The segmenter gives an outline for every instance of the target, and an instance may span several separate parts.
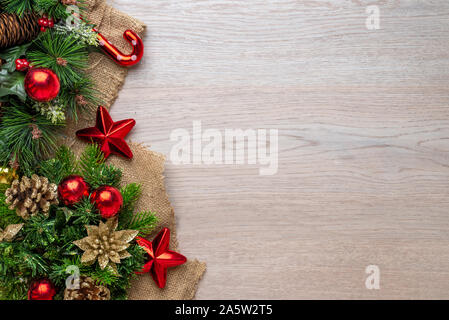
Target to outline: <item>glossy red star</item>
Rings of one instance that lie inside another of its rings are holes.
[[[80,138],[89,142],[95,142],[99,144],[105,158],[109,157],[111,153],[123,156],[123,157],[131,159],[133,155],[131,150],[124,139],[134,126],[136,123],[134,119],[128,119],[115,122],[113,121],[108,112],[103,106],[99,106],[97,111],[96,126],[79,130],[75,134]]]
[[[137,274],[150,273],[159,288],[165,288],[167,277],[167,269],[170,267],[174,267],[183,264],[187,261],[186,257],[176,252],[169,250],[170,235],[170,231],[168,228],[164,228],[155,238],[152,242],[140,237],[136,238],[137,243],[146,251],[150,258],[144,266],[141,272]]]

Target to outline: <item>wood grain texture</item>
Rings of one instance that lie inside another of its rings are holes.
[[[132,69],[111,115],[116,119],[134,117],[138,123],[131,136],[132,140],[151,145],[151,149],[168,155],[173,144],[168,137],[175,128],[191,129],[193,120],[201,120],[204,128],[274,128],[279,129],[279,173],[273,176],[259,176],[255,165],[176,166],[167,160],[166,182],[171,201],[176,213],[181,253],[208,262],[208,269],[197,294],[198,299],[234,299],[359,298],[370,299],[449,298],[449,4],[446,0],[422,1],[385,1],[201,0],[113,0],[110,4],[147,23],[145,59],[139,67]],[[365,289],[365,267],[371,264],[379,265],[381,273],[381,290]],[[365,7],[372,4],[380,5],[380,30],[367,31]]]

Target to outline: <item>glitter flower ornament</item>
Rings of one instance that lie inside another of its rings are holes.
[[[116,265],[120,260],[132,256],[125,250],[130,246],[129,242],[133,240],[139,232],[135,230],[124,230],[116,231],[118,224],[118,219],[114,218],[115,219],[109,219],[106,223],[100,222],[99,226],[86,226],[88,236],[82,239],[72,242],[77,246],[85,253],[82,255],[81,262],[87,264],[93,264],[97,259],[101,269],[105,269],[107,266],[112,268],[115,272],[117,270]]]

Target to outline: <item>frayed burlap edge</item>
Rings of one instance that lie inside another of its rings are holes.
[[[142,195],[136,206],[136,211],[150,210],[157,213],[159,222],[155,232],[147,238],[151,239],[163,226],[171,229],[171,250],[178,250],[174,211],[169,201],[164,182],[165,156],[149,150],[141,144],[129,143],[134,155],[133,160],[128,160],[112,155],[107,162],[123,169],[123,184],[135,182],[142,184]],[[173,300],[194,299],[198,284],[206,269],[206,264],[198,261],[189,259],[184,265],[169,269],[166,287],[162,289],[158,288],[149,274],[142,275],[135,278],[129,291],[129,299],[142,300]],[[120,49],[127,53],[130,49],[122,34],[127,29],[131,29],[141,34],[145,29],[145,24],[107,5],[105,0],[86,0],[89,21],[96,25],[98,30]],[[98,53],[92,53],[89,57],[90,66],[88,72],[95,84],[105,107],[109,109],[117,97],[127,74],[127,69],[119,66],[106,56]],[[94,125],[96,112],[91,111],[76,123],[70,123],[66,128],[63,142],[74,150],[76,154],[80,154],[86,145],[75,138],[75,130]]]

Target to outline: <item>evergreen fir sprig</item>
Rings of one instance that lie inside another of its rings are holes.
[[[94,271],[91,269],[83,273],[89,276],[93,279],[99,284],[101,285],[110,286],[117,282],[119,278],[119,275],[115,274],[111,269],[107,268],[103,269],[103,270],[97,266]]]
[[[151,233],[154,229],[158,221],[154,213],[150,211],[146,211],[134,213],[136,204],[141,194],[141,184],[132,183],[125,186],[121,189],[121,193],[123,198],[123,203],[122,208],[120,212],[119,219],[119,229],[130,229],[139,231],[139,236],[145,236]]]
[[[17,255],[17,259],[24,261],[24,265],[27,267],[30,272],[31,277],[36,277],[40,275],[44,275],[48,273],[49,269],[49,267],[44,259],[41,255],[41,253],[38,253],[30,251],[20,251]]]
[[[112,186],[118,188],[121,180],[122,174],[121,170],[111,165],[106,165],[104,155],[97,144],[90,144],[85,150],[81,156],[79,162],[80,173],[84,178],[89,185],[94,189],[104,185]]]
[[[13,224],[18,224],[23,222],[23,220],[18,216],[14,210],[10,210],[6,204],[5,202],[6,198],[3,191],[3,193],[0,193],[0,228],[5,229],[8,225]]]
[[[64,286],[66,280],[71,273],[69,271],[75,269],[72,267],[76,267],[81,274],[85,274],[91,270],[90,266],[86,266],[82,264],[80,256],[76,256],[72,257],[68,257],[64,258],[60,261],[51,265],[51,270],[49,274],[49,278],[55,285],[60,286]]]
[[[30,62],[35,66],[49,68],[57,74],[63,86],[68,86],[78,82],[86,78],[83,70],[87,68],[88,58],[87,46],[81,43],[72,35],[61,34],[51,30],[48,30],[42,34],[34,41],[32,49],[26,53]]]
[[[68,7],[58,0],[0,0],[0,5],[6,12],[10,13],[14,13],[21,16],[25,13],[35,12],[44,13],[49,17],[56,19],[63,19],[67,17],[70,13],[66,9]],[[77,6],[80,12],[84,11],[86,7],[83,0],[77,0]]]
[[[66,86],[61,88],[61,91],[59,95],[59,99],[64,103],[66,110],[66,115],[71,119],[78,121],[79,114],[89,112],[93,112],[96,106],[101,105],[102,101],[98,97],[98,92],[95,88],[90,78],[85,77],[77,81]]]
[[[119,219],[119,229],[127,229],[133,216],[136,203],[139,198],[141,194],[141,184],[131,183],[123,187],[120,191],[122,195],[123,199],[123,203],[122,208],[120,212]]]
[[[79,225],[82,227],[86,225],[98,225],[100,220],[100,216],[97,211],[95,207],[88,198],[84,198],[82,201],[75,205],[75,209],[72,216],[74,226],[75,225]]]
[[[34,10],[36,11],[45,13],[49,18],[58,19],[64,19],[68,17],[69,13],[65,10],[68,8],[64,5],[58,0],[34,0]]]
[[[20,16],[21,16],[25,13],[29,13],[32,12],[33,7],[34,3],[35,0],[0,0],[0,5],[4,10],[5,11],[9,13],[14,13]]]
[[[127,291],[130,287],[130,283],[132,279],[136,276],[135,271],[141,271],[145,263],[145,250],[137,244],[133,244],[127,250],[132,256],[121,261],[121,263],[117,265],[118,271],[121,276],[117,278],[113,285],[109,286],[111,293],[115,298],[117,300],[123,300],[127,298]]]
[[[51,244],[56,241],[54,226],[56,221],[53,219],[48,219],[43,215],[38,215],[30,218],[25,225],[23,231],[25,235],[24,241],[30,244],[31,248],[45,248]]]
[[[142,211],[144,212],[139,212],[133,215],[129,224],[127,228],[139,231],[139,236],[146,236],[150,234],[154,229],[155,228],[158,221],[158,220],[153,212],[149,211]]]
[[[61,146],[57,151],[54,158],[41,162],[39,170],[39,174],[48,178],[50,182],[58,184],[66,177],[73,174],[77,173],[77,167],[76,158],[73,152],[66,146]]]
[[[49,157],[56,148],[56,141],[58,133],[58,126],[54,124],[43,116],[36,114],[17,103],[13,102],[1,110],[4,112],[0,124],[0,162],[2,166],[9,166],[13,163],[18,163],[21,173],[31,175],[39,162]]]

